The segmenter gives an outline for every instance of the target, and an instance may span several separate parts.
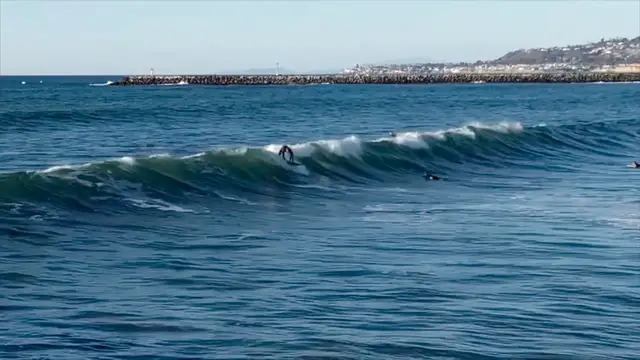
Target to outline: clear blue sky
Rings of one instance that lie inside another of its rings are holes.
[[[582,43],[616,36],[633,37],[640,35],[640,0],[618,1],[428,1],[326,1],[314,0],[270,1],[132,1],[116,0],[106,1],[84,0],[70,1],[0,0],[0,74],[146,74],[151,66],[159,73],[206,73],[253,68],[273,68],[278,60],[282,67],[296,71],[335,70],[361,63],[409,59],[460,61],[489,60],[513,49]]]

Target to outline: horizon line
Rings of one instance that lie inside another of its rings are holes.
[[[169,73],[165,74],[156,74],[152,75],[148,74],[7,74],[0,74],[0,77],[84,77],[97,76],[101,77],[114,76],[126,77],[137,76],[263,76],[270,75],[275,76],[277,74],[267,73],[243,73],[191,73],[193,74],[185,73]],[[278,74],[277,76],[293,76],[316,75],[343,75],[343,73],[329,72],[326,73],[322,72],[316,73],[306,73],[284,74]]]

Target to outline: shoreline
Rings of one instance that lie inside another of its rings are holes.
[[[481,83],[584,83],[613,82],[640,82],[640,72],[626,73],[578,72],[576,73],[469,73],[443,74],[349,75],[338,74],[326,75],[151,75],[127,76],[110,84],[112,86],[178,85],[209,85],[216,86],[239,85],[299,85],[322,84],[362,85],[367,84],[458,84]]]

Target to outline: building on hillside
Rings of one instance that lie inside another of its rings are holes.
[[[636,63],[638,64],[630,64],[620,65],[616,67],[611,69],[612,71],[617,72],[640,72],[640,63]]]

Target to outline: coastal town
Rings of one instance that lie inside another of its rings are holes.
[[[640,36],[634,39],[618,38],[582,45],[571,45],[561,47],[522,49],[510,52],[495,60],[487,61],[478,61],[474,63],[428,63],[383,65],[379,64],[357,65],[351,68],[344,69],[343,74],[348,75],[438,74],[481,73],[506,73],[607,72],[619,72],[623,73],[640,72]]]
[[[476,84],[489,83],[578,83],[601,82],[640,82],[640,36],[632,39],[616,38],[587,44],[545,48],[521,49],[509,52],[497,59],[489,61],[478,61],[474,63],[428,63],[383,65],[379,64],[357,65],[339,72],[327,74],[280,74],[277,63],[275,73],[235,75],[172,75],[158,76],[152,72],[148,75],[126,77],[108,85],[121,86],[144,85],[214,85],[218,86],[235,85],[299,85],[322,84],[435,84],[472,83]]]

